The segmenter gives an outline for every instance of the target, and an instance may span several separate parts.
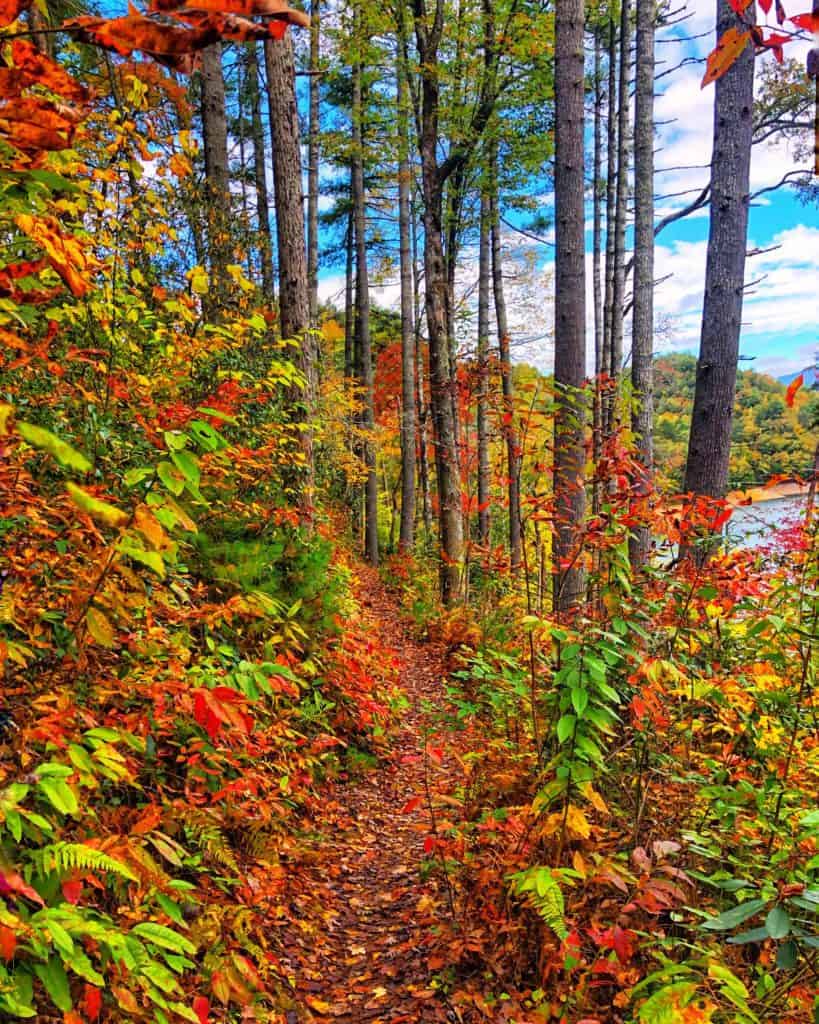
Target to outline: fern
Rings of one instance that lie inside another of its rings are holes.
[[[568,935],[568,929],[565,922],[565,905],[562,891],[549,868],[537,866],[511,876],[513,890],[517,895],[524,896],[541,918],[560,940],[564,941]]]
[[[184,827],[189,838],[211,863],[220,865],[238,873],[239,867],[229,841],[212,816],[199,808],[178,807],[175,814]]]
[[[41,875],[55,873],[62,875],[77,871],[88,871],[109,873],[131,881],[138,881],[137,877],[126,865],[98,849],[80,843],[58,842],[44,847],[33,854],[33,860]]]

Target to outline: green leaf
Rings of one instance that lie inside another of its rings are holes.
[[[797,963],[798,950],[796,944],[792,939],[778,946],[776,964],[778,969],[791,970],[795,968]]]
[[[46,429],[24,421],[18,421],[16,425],[17,432],[31,445],[48,453],[63,465],[83,473],[88,473],[93,467],[87,457]]]
[[[559,742],[563,743],[573,734],[577,716],[569,714],[564,714],[557,723],[556,731]]]
[[[573,688],[571,691],[571,701],[578,718],[582,718],[585,710],[588,704],[589,698],[588,692],[582,688]]]
[[[46,964],[34,964],[34,970],[49,995],[56,1006],[65,1013],[71,1011],[72,1003],[67,975],[62,963],[56,958],[52,956]]]
[[[157,465],[157,473],[160,480],[173,496],[180,496],[184,490],[185,484],[185,479],[181,474],[170,462],[163,460]]]
[[[123,481],[126,486],[131,487],[139,483],[153,475],[154,471],[153,467],[139,467],[128,470],[123,477]]]
[[[74,815],[78,809],[78,802],[75,793],[67,783],[60,779],[46,777],[39,780],[38,787],[54,807],[60,812],[67,815]]]
[[[190,452],[183,450],[171,451],[171,459],[176,467],[183,475],[187,481],[198,487],[201,475],[197,459]]]
[[[181,909],[177,903],[162,893],[157,893],[155,898],[169,918],[181,927],[188,927],[184,919]]]
[[[780,905],[776,905],[771,909],[766,918],[765,927],[771,938],[778,939],[784,938],[789,934],[791,926],[791,919],[786,909]]]
[[[182,953],[195,954],[196,948],[193,943],[185,937],[164,926],[150,922],[142,922],[131,929],[132,933],[137,935],[153,944],[172,951]]]
[[[704,922],[701,927],[711,930],[718,931],[730,930],[756,914],[764,908],[767,901],[760,899],[755,899],[743,903]]]
[[[737,945],[764,941],[770,937],[765,926],[742,932],[734,936],[728,938],[728,943]]]

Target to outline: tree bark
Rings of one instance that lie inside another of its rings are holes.
[[[489,319],[491,210],[489,193],[484,185],[480,198],[478,306],[477,368],[478,372],[477,417],[477,442],[478,464],[477,487],[478,513],[478,540],[481,546],[487,547],[490,539],[490,469],[489,446]]]
[[[319,140],[320,120],[320,78],[318,74],[320,60],[321,0],[312,0],[311,7],[310,50],[309,68],[312,73],[309,80],[308,170],[307,235],[307,266],[310,325],[315,328],[318,322],[318,217],[320,144]]]
[[[585,506],[584,471],[585,466],[583,381],[585,366],[584,115],[584,58],[583,54],[584,0],[556,0],[555,87],[555,212],[556,227],[555,358],[554,480],[555,498],[555,523],[553,549],[553,601],[558,612],[575,605],[583,591],[583,573],[578,560]]]
[[[399,538],[399,547],[402,552],[411,552],[413,547],[416,497],[416,403],[415,334],[413,318],[413,268],[410,233],[411,229],[411,182],[412,170],[409,155],[409,124],[406,68],[399,52],[396,80],[397,84],[396,100],[398,137],[399,251],[400,275],[402,382],[401,423],[401,514]]]
[[[503,265],[499,214],[497,149],[494,145],[492,155],[491,232],[492,282],[498,340],[500,370],[504,412],[504,432],[507,460],[510,569],[514,575],[520,571],[521,562],[520,464],[519,443],[514,421],[514,388],[510,352],[510,338],[503,280]]]
[[[749,44],[731,67],[716,83],[711,170],[711,201],[701,336],[684,487],[687,492],[714,497],[724,497],[727,485],[742,309],[749,200],[749,174],[753,124],[754,51]],[[738,25],[738,17],[724,0],[717,0],[717,39],[729,28]]]
[[[314,394],[314,365],[309,317],[309,306],[302,185],[299,126],[295,87],[295,71],[293,42],[287,31],[281,39],[265,39],[264,46],[273,165],[279,284],[279,310],[281,337],[298,343],[296,361],[304,376],[305,386],[291,389],[290,400],[293,418],[300,424],[299,433],[306,464],[308,500],[313,476],[312,430],[309,426]]]
[[[597,516],[600,506],[600,490],[599,469],[602,451],[602,403],[601,374],[603,370],[604,340],[602,273],[602,130],[603,106],[601,25],[594,25],[594,113],[593,136],[593,289],[595,361],[594,365],[595,381],[593,419],[593,462],[595,469],[593,488],[593,512]]]
[[[356,290],[355,331],[359,379],[364,395],[362,423],[365,432],[364,455],[366,471],[364,514],[364,555],[371,564],[377,565],[379,560],[378,535],[378,487],[374,441],[374,393],[370,325],[369,282],[368,278],[364,166],[362,75],[362,64],[357,59],[352,68],[352,126],[353,142],[352,165],[352,199],[355,230],[356,266]],[[355,21],[359,21],[360,15],[356,8]]]
[[[423,3],[416,0],[415,25],[420,66],[421,100],[419,141],[423,202],[425,289],[425,304],[429,350],[430,400],[434,435],[436,475],[438,495],[439,540],[441,549],[440,578],[441,598],[448,605],[456,599],[460,588],[463,551],[463,525],[459,462],[453,411],[453,389],[448,348],[447,295],[448,283],[444,256],[442,219],[444,179],[438,161],[439,76],[438,47],[443,26],[443,2],[436,0],[433,24],[428,27]]]
[[[344,369],[344,376],[349,380],[354,376],[355,368],[355,342],[354,333],[355,329],[354,308],[355,232],[352,205],[350,205],[347,227],[345,237],[345,278]],[[352,181],[349,188],[352,196]]]
[[[230,222],[229,166],[228,153],[225,88],[222,64],[222,44],[216,43],[202,50],[201,77],[201,106],[205,167],[205,201],[207,214],[210,285],[207,303],[210,315],[217,314],[228,290],[227,285],[229,279],[226,268],[230,260],[229,228]]]
[[[617,31],[614,13],[610,9],[608,24],[607,62],[608,66],[606,152],[606,236],[602,364],[603,372],[608,376],[612,363],[612,338],[614,314],[615,237],[617,170],[617,69],[618,64]],[[608,428],[611,395],[607,392],[603,397],[601,416],[603,431]]]
[[[262,283],[263,292],[266,299],[272,302],[275,294],[275,281],[272,239],[266,168],[266,150],[261,112],[257,42],[250,42],[246,49],[247,56],[246,71],[251,113],[251,127],[253,143],[254,174]]]
[[[632,326],[632,377],[633,393],[638,403],[632,415],[632,428],[635,438],[637,457],[642,469],[637,485],[638,494],[646,494],[650,487],[653,463],[653,390],[654,270],[654,73],[654,30],[655,7],[654,0],[636,0],[636,86],[635,109],[635,189],[634,272]],[[645,563],[649,555],[651,538],[648,525],[637,525],[630,540],[631,565],[638,567]]]
[[[267,39],[264,44],[272,147],[277,234],[280,316],[282,338],[301,341],[303,369],[308,369],[309,355],[304,340],[309,324],[309,303],[307,278],[299,127],[295,88],[295,70],[292,40],[288,31],[281,39]]]
[[[629,0],[621,0],[618,106],[617,155],[617,175],[615,221],[614,277],[610,375],[616,385],[612,405],[612,414],[616,418],[619,393],[619,385],[623,363],[623,350],[625,294],[625,255],[629,173],[629,127],[630,7]]]

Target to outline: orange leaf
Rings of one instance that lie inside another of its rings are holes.
[[[15,220],[17,227],[44,250],[51,265],[67,285],[75,297],[83,297],[92,287],[83,277],[81,272],[88,269],[88,261],[80,242],[74,237],[62,234],[55,218],[36,218],[28,214],[19,214]]]
[[[89,97],[89,90],[69,75],[61,65],[42,54],[30,41],[17,39],[12,42],[12,56],[16,69],[28,76],[28,84],[38,84],[67,99],[82,102]]]
[[[736,27],[730,27],[720,38],[715,49],[710,53],[707,59],[707,69],[700,86],[704,87],[715,81],[727,72],[745,48],[751,36],[749,31],[741,31]]]
[[[220,39],[216,25],[205,24],[195,29],[174,28],[137,14],[114,19],[108,19],[92,16],[85,16],[65,21],[64,27],[77,30],[79,39],[116,51],[123,56],[128,56],[136,49],[154,57],[177,57],[198,51]]]
[[[31,6],[32,0],[0,0],[0,28],[10,24],[16,20],[22,12],[26,10]]]
[[[423,798],[421,796],[417,796],[410,799],[402,808],[401,813],[408,814],[415,810],[421,803]]]
[[[15,932],[6,926],[0,926],[0,955],[5,961],[10,961],[14,956],[17,941]]]
[[[793,407],[797,391],[804,385],[804,374],[800,373],[789,385],[786,392],[786,402],[789,407]]]
[[[282,0],[194,0],[190,6],[197,11],[206,11],[217,14],[234,14],[249,18],[256,16],[268,17],[309,28],[310,22],[309,16],[302,12],[291,8]],[[184,0],[152,0],[150,7],[151,11],[174,12],[182,10],[187,6]]]

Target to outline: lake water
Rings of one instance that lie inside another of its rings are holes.
[[[795,524],[804,512],[806,497],[802,495],[794,495],[755,503],[749,506],[739,506],[735,508],[726,528],[726,535],[731,544],[741,547],[758,547],[772,542],[777,532]]]

